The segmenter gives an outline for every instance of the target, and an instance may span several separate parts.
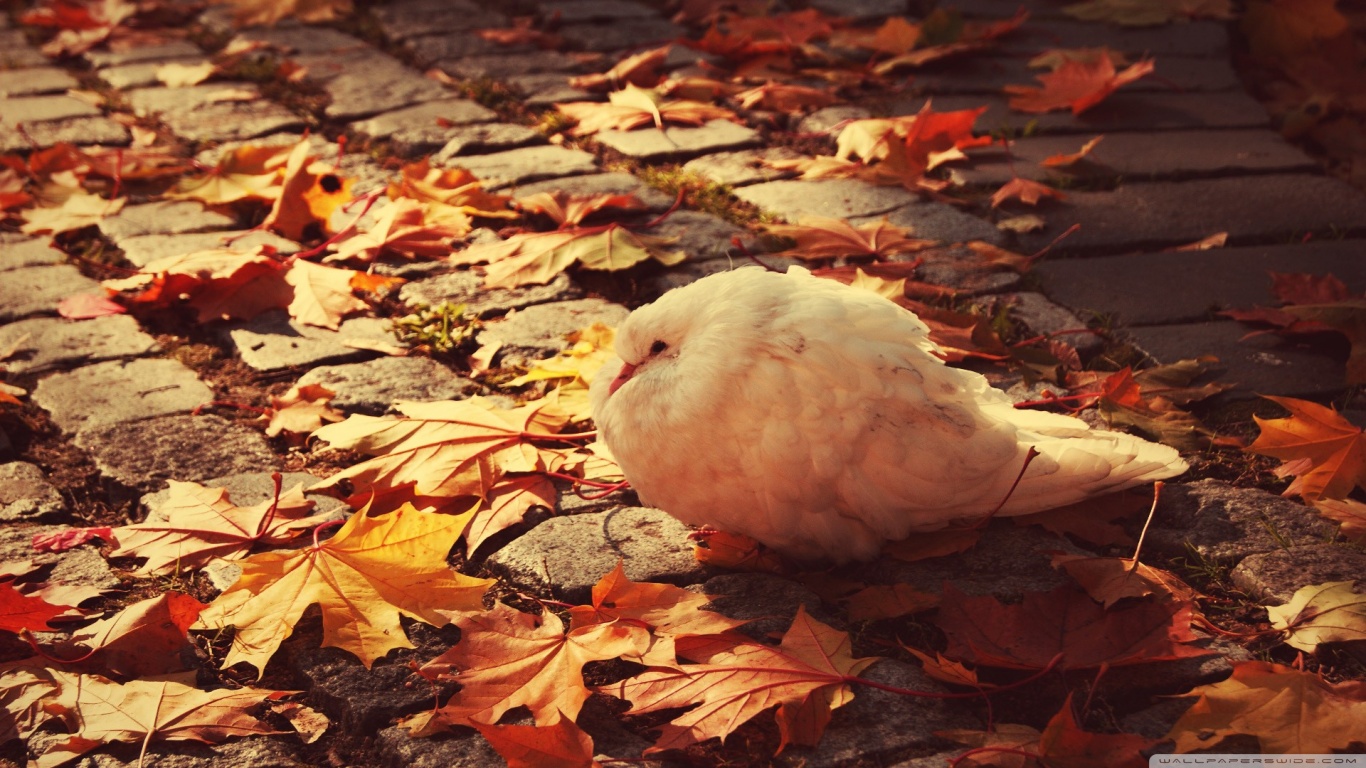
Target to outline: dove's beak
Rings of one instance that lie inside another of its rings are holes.
[[[629,363],[624,363],[618,373],[609,386],[609,396],[613,394],[633,376],[637,366]]]

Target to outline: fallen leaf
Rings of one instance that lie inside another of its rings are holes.
[[[947,656],[981,665],[1014,669],[1043,669],[1059,654],[1063,654],[1060,669],[1089,669],[1104,665],[1112,667],[1211,655],[1215,652],[1189,645],[1197,639],[1191,632],[1192,605],[1145,601],[1123,608],[1106,610],[1075,586],[1064,584],[1049,592],[1026,593],[1021,604],[1004,605],[992,596],[968,596],[946,582],[936,622],[948,638]]]
[[[1327,754],[1363,745],[1360,724],[1366,721],[1366,682],[1357,680],[1332,684],[1313,674],[1276,664],[1258,661],[1233,662],[1233,674],[1222,682],[1195,687],[1188,695],[1199,698],[1172,727],[1166,738],[1175,740],[1174,752],[1215,751],[1226,738],[1238,735],[1256,737],[1264,754]]]
[[[1067,199],[1063,193],[1042,183],[1019,177],[1015,177],[998,189],[991,197],[991,204],[994,209],[1009,199],[1018,199],[1022,202],[1029,205],[1035,205],[1043,198],[1062,200]]]
[[[1284,606],[1265,606],[1273,627],[1285,633],[1285,643],[1302,651],[1314,653],[1320,644],[1366,641],[1366,596],[1354,591],[1355,581],[1340,581],[1310,585],[1300,588]]]
[[[519,208],[548,216],[561,228],[578,227],[588,216],[605,209],[629,212],[647,210],[647,206],[633,194],[612,194],[578,195],[559,190],[538,193],[517,199],[516,203]]]
[[[1047,766],[1061,768],[1087,768],[1091,766],[1106,766],[1110,768],[1142,768],[1149,765],[1147,754],[1160,742],[1132,733],[1092,733],[1082,729],[1073,712],[1072,696],[1069,692],[1059,712],[1052,717],[1041,733],[1027,726],[1008,724],[997,726],[990,732],[958,731],[940,731],[935,734],[975,747],[973,752],[955,759],[954,763],[969,766]]]
[[[624,89],[609,94],[609,103],[591,102],[557,103],[555,109],[578,124],[568,131],[572,136],[586,136],[605,130],[631,130],[651,126],[661,129],[666,125],[684,125],[699,126],[713,119],[725,119],[738,122],[739,118],[732,111],[706,103],[688,100],[663,101],[653,92],[626,82]]]
[[[271,706],[271,710],[287,719],[304,744],[314,744],[326,731],[332,723],[327,716],[311,708],[295,702],[277,702]]]
[[[195,741],[217,743],[234,736],[280,734],[246,711],[276,692],[252,688],[224,689],[205,691],[175,682],[135,680],[124,684],[117,684],[97,675],[80,675],[54,670],[50,673],[59,686],[48,707],[55,708],[73,735],[63,741],[48,741],[39,757],[37,765],[49,768],[63,764],[107,743],[128,742],[143,745],[139,760],[145,756],[147,747],[153,741]]]
[[[562,621],[548,610],[539,616],[523,613],[499,602],[491,610],[474,613],[445,613],[462,632],[459,643],[418,670],[429,679],[458,681],[461,687],[444,706],[403,722],[416,735],[426,735],[449,725],[495,724],[509,708],[528,707],[538,725],[551,725],[561,717],[576,718],[591,692],[583,685],[582,666],[588,662],[642,654],[649,646],[649,633],[642,627],[621,621],[586,626],[566,632]]]
[[[400,170],[400,176],[387,187],[386,194],[392,200],[411,198],[421,203],[426,211],[425,220],[428,224],[470,229],[470,217],[509,219],[517,218],[519,213],[509,208],[511,197],[485,191],[481,180],[465,168],[432,168],[428,157],[405,165]]]
[[[593,92],[606,92],[620,89],[627,83],[643,88],[651,88],[658,85],[663,76],[663,66],[672,46],[663,46],[638,53],[622,59],[606,72],[574,76],[569,79],[570,87]]]
[[[1168,249],[1168,250],[1177,252],[1186,251],[1200,251],[1223,247],[1227,244],[1228,232],[1220,232],[1208,236],[1197,241]]]
[[[848,636],[810,618],[801,606],[779,647],[741,641],[710,655],[704,663],[680,665],[677,669],[654,669],[598,690],[631,701],[631,715],[697,705],[661,727],[662,734],[646,754],[684,747],[715,737],[722,739],[756,715],[777,705],[775,716],[779,731],[778,752],[789,743],[814,746],[822,735],[834,709],[853,701],[849,680],[879,659],[875,657],[853,659]]]
[[[168,87],[176,88],[196,85],[206,80],[216,72],[216,67],[212,62],[206,61],[196,65],[191,65],[174,62],[165,63],[156,67],[155,74],[156,79]]]
[[[722,634],[746,623],[703,608],[715,597],[697,593],[669,584],[633,582],[626,575],[620,560],[615,569],[594,584],[590,605],[575,606],[570,609],[571,629],[622,620],[641,623],[655,633],[674,636]]]
[[[16,633],[23,631],[46,631],[54,629],[46,623],[51,619],[68,611],[70,606],[55,606],[39,597],[26,595],[18,591],[12,582],[0,582],[0,630]]]
[[[1282,467],[1297,477],[1282,495],[1298,495],[1311,502],[1321,498],[1344,498],[1356,487],[1366,487],[1366,439],[1361,428],[1348,421],[1332,409],[1309,401],[1286,397],[1264,396],[1292,412],[1288,418],[1270,419],[1254,418],[1261,430],[1257,439],[1245,450],[1283,460]]]
[[[1073,555],[1059,552],[1052,554],[1051,565],[1067,572],[1090,596],[1108,609],[1121,599],[1157,595],[1180,602],[1193,602],[1200,595],[1174,574],[1127,558],[1105,557],[1090,557],[1083,555]]]
[[[995,686],[982,684],[973,670],[936,652],[934,658],[918,650],[901,644],[902,649],[919,659],[922,663],[922,670],[932,678],[954,685],[964,686],[982,689],[988,689]]]
[[[883,549],[883,553],[905,562],[911,562],[955,554],[968,550],[976,544],[981,535],[981,530],[974,528],[949,528],[938,531],[914,534],[906,539],[887,543]]]
[[[225,488],[209,488],[196,483],[170,480],[168,496],[150,512],[161,521],[138,523],[113,529],[112,534],[118,545],[109,557],[146,557],[146,562],[135,573],[142,576],[169,573],[183,569],[199,569],[215,558],[235,560],[245,557],[256,544],[280,544],[296,537],[306,528],[323,521],[306,517],[315,503],[304,498],[300,485],[281,495],[247,507],[233,505]]]
[[[32,547],[39,552],[62,552],[96,539],[113,541],[112,527],[102,527],[70,528],[46,534],[35,534],[32,539]]]
[[[1031,214],[1015,216],[1000,220],[996,223],[996,227],[1000,230],[1019,233],[1026,233],[1039,231],[1046,227],[1046,221],[1037,215]]]
[[[74,191],[63,199],[59,205],[38,207],[26,210],[21,215],[25,222],[20,228],[24,234],[57,234],[96,225],[102,220],[119,212],[126,202],[126,198],[107,199],[82,191]]]
[[[466,216],[460,224],[427,222],[427,208],[416,200],[408,197],[400,197],[391,201],[376,215],[374,223],[364,231],[344,238],[333,245],[335,253],[326,257],[324,261],[339,261],[356,260],[371,263],[384,254],[393,254],[412,259],[444,257],[452,252],[454,243],[470,232],[470,220]]]
[[[475,553],[483,542],[495,534],[523,521],[527,512],[536,506],[554,511],[556,504],[556,489],[548,477],[541,475],[527,475],[503,480],[490,488],[488,496],[476,512],[464,534],[467,553]]]
[[[715,530],[709,530],[695,533],[694,557],[700,563],[726,569],[753,572],[782,573],[787,569],[779,556],[756,541],[744,535]]]
[[[349,16],[353,13],[352,0],[225,0],[233,9],[233,22],[237,27],[272,26],[283,19],[293,19],[306,24],[331,21]]]
[[[398,620],[401,615],[441,627],[450,621],[440,610],[481,610],[483,594],[493,581],[475,579],[453,571],[445,560],[473,513],[458,515],[423,513],[407,505],[382,517],[372,517],[363,511],[353,514],[330,540],[299,550],[263,552],[242,561],[242,576],[202,612],[194,628],[216,630],[231,626],[236,628],[223,668],[245,661],[260,672],[309,606],[319,604],[323,614],[323,647],[339,647],[356,655],[367,668],[394,648],[412,648]]]
[[[1050,168],[1069,166],[1085,158],[1100,142],[1104,138],[1102,134],[1089,140],[1075,153],[1052,155],[1040,161],[1039,166]]]
[[[1120,87],[1133,82],[1154,71],[1154,63],[1151,59],[1138,62],[1118,73],[1109,57],[1101,56],[1088,62],[1065,60],[1055,71],[1036,76],[1043,86],[1008,85],[1003,90],[1010,95],[1009,107],[1020,112],[1041,113],[1069,108],[1074,115],[1078,115],[1099,103]]]
[[[1017,526],[1038,525],[1051,532],[1061,535],[1070,535],[1092,544],[1118,546],[1129,546],[1135,542],[1115,521],[1147,511],[1150,507],[1150,501],[1139,495],[1121,492],[1092,498],[1076,503],[1037,513],[1011,517]]]
[[[595,752],[592,738],[572,721],[561,713],[560,719],[537,726],[473,724],[474,726],[506,762],[509,768],[598,768],[601,764],[593,759]]]
[[[109,617],[76,631],[62,646],[66,657],[86,654],[76,669],[127,678],[146,678],[196,668],[195,650],[186,633],[205,606],[191,596],[173,591],[133,603]]]
[[[150,262],[140,272],[126,278],[104,281],[103,286],[114,291],[133,291],[126,301],[149,308],[176,307],[188,304],[196,310],[198,322],[226,319],[250,319],[267,310],[288,307],[293,300],[294,289],[284,279],[287,267],[273,256],[273,250],[262,245],[250,253],[228,248],[217,248],[170,256]]]
[[[809,215],[800,217],[796,224],[771,224],[764,227],[767,234],[793,240],[794,244],[791,248],[771,254],[811,260],[850,256],[871,256],[881,258],[918,251],[935,245],[937,241],[911,238],[911,229],[890,224],[886,219],[871,222],[856,227],[844,219]]]
[[[798,113],[804,110],[829,106],[838,103],[839,99],[830,90],[780,83],[769,82],[763,85],[739,92],[734,97],[744,110],[761,109],[788,113]]]
[[[83,293],[68,297],[58,302],[57,309],[59,316],[69,319],[79,320],[127,313],[127,308],[111,300],[104,294]]]
[[[311,154],[310,142],[305,138],[298,142],[287,157],[282,171],[280,195],[273,200],[272,207],[258,227],[275,231],[291,240],[298,241],[321,239],[330,230],[328,223],[333,213],[351,199],[350,192],[354,180],[340,176],[334,167],[317,161]]]
[[[1366,543],[1366,504],[1352,499],[1320,499],[1313,500],[1313,505],[1323,517],[1340,523],[1339,533],[1349,541],[1359,544]]]
[[[292,437],[305,437],[328,423],[340,421],[345,418],[341,412],[331,407],[329,402],[336,394],[322,385],[295,385],[282,396],[271,396],[271,412],[265,433],[272,438],[286,432]]]
[[[539,233],[518,234],[504,241],[476,245],[452,255],[451,262],[459,264],[487,263],[485,288],[513,288],[524,285],[543,285],[576,263],[588,270],[622,270],[651,258],[667,266],[679,263],[685,258],[684,252],[663,250],[672,240],[637,234],[614,222],[605,226]]]
[[[355,296],[353,289],[353,281],[360,272],[318,264],[302,259],[294,259],[283,277],[284,282],[293,288],[293,294],[287,308],[291,317],[304,324],[336,330],[345,316],[367,310],[370,304]]]
[[[893,618],[917,613],[936,607],[940,601],[940,596],[919,591],[906,583],[870,586],[849,596],[843,600],[850,621],[866,621]]]
[[[167,199],[196,199],[211,205],[224,204],[246,199],[273,201],[279,197],[282,189],[281,182],[284,167],[292,146],[262,146],[248,143],[224,154],[213,168],[200,177],[186,176],[177,181],[175,187],[164,195]]]

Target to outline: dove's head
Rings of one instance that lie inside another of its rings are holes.
[[[774,291],[784,277],[751,267],[711,276],[670,292],[653,303],[635,310],[618,329],[614,346],[618,358],[610,361],[596,374],[592,387],[593,410],[599,427],[610,430],[603,417],[611,412],[666,408],[676,416],[699,413],[724,396],[733,378],[742,375],[766,342],[766,331],[775,313]]]

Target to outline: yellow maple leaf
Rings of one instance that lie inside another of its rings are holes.
[[[324,647],[340,647],[358,656],[366,668],[394,648],[412,648],[398,620],[401,615],[441,627],[450,621],[442,611],[480,611],[484,593],[494,581],[469,577],[451,570],[445,559],[474,512],[457,515],[426,513],[407,505],[389,514],[373,518],[363,511],[352,515],[332,539],[298,551],[269,551],[242,561],[243,575],[202,612],[193,629],[221,629],[232,625],[236,630],[223,667],[245,662],[261,671],[310,605],[321,605]]]

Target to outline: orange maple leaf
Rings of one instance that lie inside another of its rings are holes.
[[[1172,727],[1166,738],[1175,739],[1177,752],[1215,749],[1226,737],[1242,735],[1256,737],[1263,752],[1270,754],[1326,754],[1363,745],[1360,724],[1366,721],[1366,682],[1356,680],[1330,684],[1317,675],[1277,664],[1258,661],[1234,662],[1231,678],[1217,683],[1195,687],[1188,695],[1199,698]]]
[[[184,659],[194,651],[186,633],[204,607],[196,598],[177,592],[168,592],[130,605],[111,616],[82,628],[63,644],[65,657],[86,656],[77,668],[126,678],[145,677],[183,671],[187,668]]]
[[[165,574],[180,569],[199,569],[215,558],[234,560],[245,557],[257,543],[280,544],[296,537],[304,530],[327,518],[307,518],[315,503],[305,498],[299,485],[274,498],[246,507],[232,503],[225,488],[210,488],[196,483],[171,480],[168,497],[151,511],[157,520],[113,528],[111,534],[119,545],[109,556],[146,558],[146,562],[135,572],[139,575]]]
[[[1051,563],[1053,567],[1062,569],[1075,579],[1091,597],[1109,608],[1123,598],[1159,595],[1166,599],[1191,602],[1200,595],[1174,574],[1136,561],[1130,558],[1092,557],[1060,553],[1052,554]]]
[[[633,194],[614,194],[578,195],[559,190],[538,193],[517,199],[516,203],[519,208],[548,216],[562,229],[580,226],[585,218],[597,212],[607,209],[629,212],[646,210],[647,206]]]
[[[991,205],[994,209],[1009,199],[1015,198],[1028,205],[1035,205],[1043,198],[1062,200],[1066,198],[1065,194],[1045,184],[1020,177],[1015,177],[998,189],[991,197]]]
[[[563,716],[574,720],[591,693],[583,684],[582,668],[585,663],[645,653],[651,641],[646,628],[624,621],[590,625],[566,631],[563,622],[548,610],[538,616],[524,613],[498,602],[490,611],[446,614],[461,631],[461,641],[418,671],[429,679],[458,681],[462,687],[446,705],[403,722],[419,736],[453,725],[495,724],[509,708],[528,707],[538,725],[550,725]]]
[[[954,759],[955,764],[967,766],[1010,765],[1084,766],[1101,765],[1111,768],[1141,768],[1149,764],[1144,750],[1150,750],[1159,743],[1138,734],[1124,733],[1093,733],[1082,730],[1073,712],[1072,696],[1069,692],[1059,712],[1052,717],[1041,733],[1025,725],[1001,724],[989,732],[971,731],[942,731],[935,734],[975,747]],[[1025,762],[1020,759],[1031,754],[1038,762]],[[1009,763],[997,763],[994,759],[1009,759]]]
[[[356,260],[373,263],[381,254],[394,254],[409,258],[435,258],[447,255],[452,251],[454,242],[469,233],[471,224],[468,216],[449,217],[447,222],[427,222],[428,208],[409,196],[394,199],[378,212],[372,225],[364,231],[346,237],[331,246],[336,252],[325,257],[324,261],[341,261]]]
[[[668,584],[632,582],[627,576],[620,561],[615,569],[593,586],[591,605],[574,606],[570,611],[572,629],[623,619],[643,624],[656,633],[668,635],[701,635],[725,633],[745,623],[702,608],[715,598]]]
[[[224,669],[243,661],[261,671],[310,605],[319,604],[322,612],[324,647],[339,647],[358,656],[366,668],[394,648],[413,648],[399,622],[400,615],[442,627],[450,620],[443,610],[479,610],[491,580],[475,579],[453,571],[445,560],[473,512],[457,515],[426,513],[407,506],[377,518],[362,510],[352,515],[331,539],[296,551],[266,551],[242,561],[242,576],[203,611],[193,628],[215,630],[235,626],[232,645],[223,662]]]
[[[270,396],[271,409],[265,434],[272,437],[285,433],[292,440],[306,436],[321,427],[324,422],[335,422],[343,419],[344,415],[329,405],[329,401],[335,396],[334,392],[320,385],[293,386],[282,396]]]
[[[1355,487],[1366,487],[1366,441],[1362,428],[1354,425],[1332,409],[1309,401],[1286,397],[1264,396],[1292,412],[1288,418],[1272,419],[1253,418],[1261,429],[1261,435],[1245,450],[1283,460],[1277,473],[1294,475],[1295,479],[1282,495],[1298,495],[1310,501],[1322,498],[1335,499],[1345,498]]]
[[[318,239],[331,230],[327,224],[336,210],[351,199],[350,190],[355,180],[340,176],[332,166],[317,161],[310,153],[310,143],[304,138],[290,151],[282,171],[280,195],[273,201],[272,208],[260,225],[263,229],[271,229],[292,240]]]
[[[1154,63],[1151,59],[1138,62],[1117,73],[1114,65],[1108,56],[1099,56],[1086,61],[1064,60],[1055,71],[1036,76],[1043,86],[1007,85],[1004,90],[1011,95],[1008,106],[1021,112],[1040,113],[1069,108],[1075,116],[1099,103],[1121,86],[1135,81],[1154,71]]]
[[[484,285],[489,288],[512,288],[520,286],[545,284],[574,264],[593,270],[622,270],[651,258],[669,267],[683,261],[686,255],[681,251],[665,250],[671,239],[638,234],[613,221],[602,226],[515,235],[502,242],[479,244],[452,255],[449,260],[458,264],[488,263]]]
[[[250,253],[227,248],[208,249],[187,254],[170,256],[150,262],[140,272],[126,278],[104,281],[103,286],[113,291],[138,291],[128,299],[134,304],[154,308],[190,305],[196,310],[198,322],[230,318],[251,319],[265,310],[288,307],[293,298],[293,288],[284,280],[285,264],[274,256],[274,250],[266,246],[260,246]]]
[[[593,759],[595,753],[591,736],[578,727],[576,723],[562,714],[560,718],[543,725],[490,725],[476,722],[474,726],[507,763],[509,768],[600,768],[601,764]]]
[[[602,692],[632,701],[631,713],[645,713],[697,705],[662,727],[662,735],[646,753],[684,747],[716,736],[722,739],[756,715],[777,704],[776,718],[780,732],[779,751],[788,743],[815,745],[820,739],[833,711],[854,699],[849,682],[878,658],[852,658],[849,637],[809,617],[802,607],[778,647],[745,641],[719,646],[699,663],[679,665],[676,669],[653,669],[630,679],[599,688]]]
[[[935,245],[937,241],[910,238],[911,229],[895,226],[883,219],[856,227],[843,219],[815,216],[799,217],[797,224],[771,224],[764,229],[770,234],[795,241],[794,246],[773,255],[788,255],[804,259],[822,259],[843,256],[864,256],[885,257],[919,251]]]

